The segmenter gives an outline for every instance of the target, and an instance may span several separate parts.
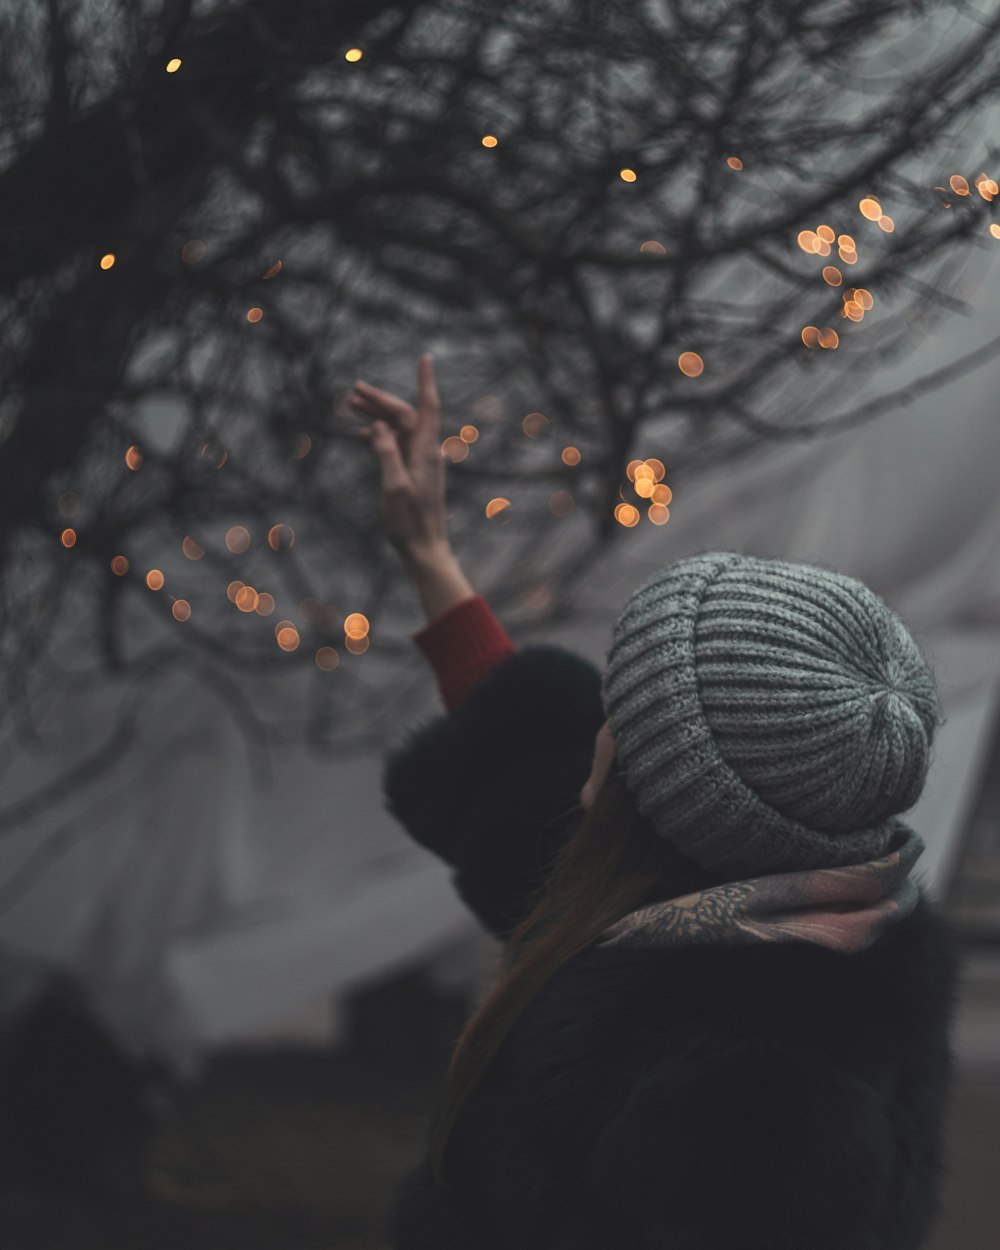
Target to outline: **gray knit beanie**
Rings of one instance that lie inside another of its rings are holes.
[[[857,863],[882,855],[902,822],[894,818],[917,802],[926,778],[935,727],[943,722],[933,674],[905,625],[871,589],[851,577],[810,565],[731,552],[709,552],[678,560],[649,577],[629,597],[613,629],[603,687],[619,769],[641,812],[667,841],[703,867],[728,879]]]

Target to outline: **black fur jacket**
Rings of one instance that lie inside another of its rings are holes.
[[[588,948],[562,966],[519,1018],[453,1132],[445,1158],[452,1189],[437,1188],[426,1158],[400,1183],[388,1221],[395,1250],[914,1250],[923,1245],[938,1213],[946,1160],[943,1126],[952,1087],[951,1024],[962,958],[958,935],[921,889],[917,909],[864,952],[844,955],[810,943],[641,950]],[[414,839],[453,866],[455,889],[483,924],[501,940],[520,916],[519,904],[583,813],[572,805],[590,770],[595,734],[603,721],[599,673],[590,662],[559,646],[535,643],[504,659],[477,684],[460,707],[412,730],[385,758],[383,785],[387,806]]]

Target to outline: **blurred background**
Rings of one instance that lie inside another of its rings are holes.
[[[967,959],[955,1036],[960,1075],[948,1126],[952,1163],[935,1250],[980,1250],[999,1216],[1000,996],[1000,293],[1000,7],[984,3],[752,0],[328,3],[311,0],[28,0],[0,11],[0,620],[0,1225],[11,1245],[58,1250],[140,1240],[143,1246],[385,1250],[392,1190],[417,1161],[450,1047],[499,953],[454,895],[447,867],[411,841],[382,805],[381,759],[407,728],[442,711],[433,676],[411,638],[424,622],[415,592],[379,528],[377,470],[345,400],[356,377],[415,401],[417,355],[432,350],[442,402],[450,535],[468,576],[518,643],[558,642],[600,665],[626,595],[655,568],[698,550],[723,549],[815,562],[865,580],[899,612],[936,667],[945,715],[924,797],[906,817],[928,844],[917,871],[962,936]]]

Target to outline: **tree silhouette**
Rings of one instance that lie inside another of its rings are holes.
[[[633,527],[667,523],[674,492],[719,466],[787,441],[844,430],[993,357],[998,341],[905,388],[858,405],[851,394],[887,361],[911,352],[937,318],[967,308],[954,292],[973,248],[997,245],[995,150],[956,151],[998,89],[999,12],[983,17],[961,4],[851,0],[670,0],[480,4],[464,0],[412,2],[48,0],[0,15],[0,214],[6,240],[0,260],[0,529],[3,538],[4,741],[32,749],[67,690],[117,691],[117,720],[90,736],[66,775],[0,811],[0,830],[29,822],[50,798],[91,782],[129,746],[150,683],[197,671],[260,740],[298,734],[338,751],[371,749],[399,715],[379,666],[410,655],[414,598],[378,528],[375,467],[344,399],[355,376],[412,396],[418,352],[433,349],[443,405],[452,541],[510,626],[567,616],[577,573]]]

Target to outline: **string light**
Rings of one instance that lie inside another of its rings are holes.
[[[173,74],[178,71],[182,64],[181,58],[172,58],[167,63],[165,67],[167,73]]]
[[[628,168],[624,168],[619,171],[622,180],[631,183],[636,181],[637,176],[634,170]]]
[[[357,48],[351,48],[345,52],[345,59],[349,62],[357,62],[362,59],[363,53],[361,49]]]
[[[107,253],[102,256],[100,260],[100,268],[105,271],[110,269],[114,266],[116,259],[115,253]]]
[[[487,148],[493,148],[498,145],[498,141],[497,137],[491,134],[482,136],[481,145]]]

